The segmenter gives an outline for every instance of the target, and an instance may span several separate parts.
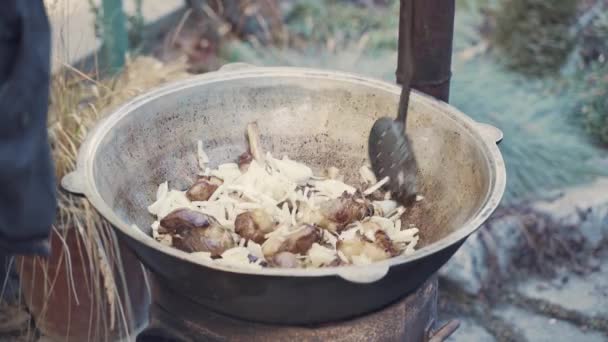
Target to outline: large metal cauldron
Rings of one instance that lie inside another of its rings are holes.
[[[421,245],[416,253],[367,266],[317,269],[265,269],[258,271],[236,270],[196,260],[188,254],[158,243],[149,236],[152,219],[145,208],[153,201],[158,184],[168,179],[171,187],[186,188],[197,174],[196,141],[201,139],[213,164],[232,161],[247,148],[244,132],[247,123],[256,120],[260,127],[263,147],[279,155],[287,155],[317,168],[336,166],[353,179],[358,179],[358,169],[367,159],[367,137],[375,118],[396,112],[400,88],[388,83],[350,74],[328,71],[291,68],[265,68],[231,65],[219,71],[175,83],[140,96],[112,113],[91,132],[80,150],[77,169],[63,180],[64,187],[72,192],[84,194],[112,224],[161,283],[162,287],[176,292],[209,309],[237,318],[276,324],[306,324],[339,320],[377,310],[415,290],[447,261],[470,234],[482,224],[498,205],[505,187],[504,163],[496,144],[502,137],[500,130],[476,122],[452,107],[419,93],[412,94],[408,128],[420,166],[420,188],[425,198],[410,213],[411,221],[421,228]]]

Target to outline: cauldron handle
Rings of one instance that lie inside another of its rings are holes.
[[[494,143],[498,144],[502,141],[503,137],[504,136],[502,131],[496,127],[489,124],[481,123],[478,122],[477,125],[481,134],[484,138],[490,139]]]
[[[85,178],[78,170],[70,172],[61,179],[61,187],[67,191],[73,194],[80,195],[84,195],[86,191],[85,190]]]
[[[445,341],[449,337],[459,328],[460,324],[459,320],[451,320],[446,323],[436,330],[429,332],[428,342],[441,342]]]

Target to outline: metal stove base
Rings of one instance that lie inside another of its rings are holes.
[[[177,301],[170,301],[161,294],[156,298],[150,309],[150,324],[137,338],[137,342],[149,342],[232,341],[238,342],[297,341],[373,342],[408,341],[416,342],[429,341],[441,341],[457,328],[457,324],[452,323],[443,328],[431,338],[431,332],[435,328],[437,315],[438,286],[436,277],[428,281],[415,293],[386,308],[355,319],[312,326],[279,326],[243,321],[205,310],[202,315],[200,306],[196,306],[197,318],[186,317],[194,308],[182,307],[184,302],[174,305]]]

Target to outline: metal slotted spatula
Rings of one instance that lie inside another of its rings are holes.
[[[397,120],[387,117],[379,118],[373,126],[369,138],[369,152],[372,169],[378,179],[389,178],[387,186],[393,195],[394,199],[404,205],[408,205],[415,201],[417,191],[416,187],[417,165],[410,140],[406,132],[406,123],[411,87],[410,85],[414,69],[412,57],[412,51],[413,1],[406,1],[401,3],[408,6],[405,19],[407,23],[406,37],[402,37],[402,41],[405,45],[406,61],[403,72],[402,91],[400,97]]]

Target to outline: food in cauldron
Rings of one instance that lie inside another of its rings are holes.
[[[159,186],[156,201],[147,209],[158,219],[153,224],[153,237],[160,242],[218,263],[234,267],[260,268],[265,267],[300,268],[367,264],[400,255],[413,253],[418,240],[418,229],[413,225],[404,223],[405,208],[397,204],[383,188],[388,179],[377,181],[367,165],[360,169],[361,184],[359,188],[346,184],[335,166],[328,168],[322,176],[315,176],[310,167],[284,157],[276,160],[270,153],[264,154],[260,148],[257,124],[253,123],[247,126],[249,150],[241,155],[236,163],[223,164],[213,170],[206,167],[209,161],[203,149],[202,142],[198,143],[198,157],[202,172],[192,186],[184,191],[169,190],[167,181]]]

